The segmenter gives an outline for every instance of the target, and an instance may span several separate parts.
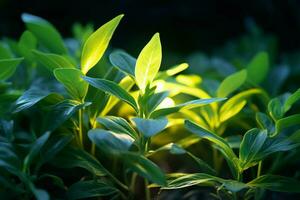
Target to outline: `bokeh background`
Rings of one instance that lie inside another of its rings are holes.
[[[74,24],[79,23],[83,25],[91,24],[95,29],[119,14],[124,13],[125,17],[119,26],[111,42],[111,47],[124,49],[136,58],[142,48],[155,32],[160,32],[163,48],[163,58],[162,65],[163,69],[182,62],[188,62],[190,66],[186,73],[196,73],[221,80],[238,69],[242,69],[259,51],[268,51],[272,70],[263,86],[273,95],[277,95],[284,91],[295,91],[299,86],[297,79],[300,73],[300,0],[294,0],[205,0],[153,0],[149,1],[125,0],[86,0],[82,1],[72,0],[0,0],[0,38],[10,37],[18,39],[25,29],[24,24],[21,20],[21,14],[25,12],[42,17],[50,21],[65,38],[72,37]],[[273,84],[274,79],[278,80],[278,84]],[[280,78],[273,74],[280,74]]]
[[[280,51],[292,51],[300,48],[300,1],[296,0],[222,0],[153,0],[149,1],[125,0],[97,0],[93,1],[87,0],[82,1],[60,0],[0,0],[0,32],[1,36],[8,36],[19,37],[24,29],[24,26],[20,18],[21,13],[26,12],[43,17],[53,23],[64,36],[71,36],[71,28],[75,21],[85,24],[90,23],[97,27],[120,13],[124,13],[126,16],[114,36],[113,45],[124,48],[130,48],[141,47],[149,38],[154,32],[160,32],[164,47],[175,53],[186,54],[199,50],[210,52],[216,47],[223,45],[227,41],[233,39],[246,33],[251,25],[251,23],[256,23],[265,33],[274,35],[278,38]]]

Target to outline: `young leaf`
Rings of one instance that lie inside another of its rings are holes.
[[[64,57],[56,54],[48,53],[44,53],[37,50],[33,50],[32,52],[36,60],[46,67],[46,68],[52,72],[54,69],[59,68],[75,68],[75,66],[69,61]]]
[[[136,132],[126,120],[120,117],[110,116],[104,116],[106,117],[101,117],[97,118],[97,121],[108,129],[114,132],[119,133],[125,133],[129,135],[136,140],[138,139],[138,135]]]
[[[262,148],[268,136],[267,131],[258,129],[255,128],[250,130],[244,135],[240,148],[239,156],[240,160],[240,164],[241,168],[245,170],[246,169],[256,164],[260,161],[261,157],[257,155],[262,151]]]
[[[110,21],[103,25],[98,29],[91,35],[89,37],[86,41],[83,47],[81,59],[81,69],[84,75],[85,74],[92,68],[92,67],[96,65],[103,55],[108,46],[114,32],[120,21],[124,15],[122,14],[123,15],[119,15]]]
[[[54,26],[47,21],[39,17],[30,14],[24,13],[21,18],[26,25],[27,29],[28,29],[33,33],[40,43],[46,47],[52,52],[60,54],[64,54],[68,52],[67,51],[63,41],[62,38],[59,33],[54,27]]]
[[[112,186],[100,180],[83,180],[85,181],[80,181],[75,183],[70,186],[67,192],[67,195],[68,199],[76,200],[77,199],[85,199],[94,197],[109,196],[118,192],[118,190]]]
[[[163,130],[164,130],[168,123],[168,121],[166,118],[152,119],[134,118],[132,118],[136,126],[140,133],[141,133],[147,138],[149,138],[162,131]]]
[[[231,118],[240,112],[245,105],[248,98],[253,95],[260,95],[264,94],[264,91],[260,89],[251,89],[244,91],[237,94],[232,97],[225,102],[220,109],[219,114],[220,121],[223,122]]]
[[[177,112],[182,109],[185,108],[185,109],[189,109],[205,105],[225,100],[227,98],[210,98],[208,99],[199,99],[190,101],[177,105],[173,107],[169,107],[156,110],[155,111],[151,113],[150,117],[152,118],[156,118],[164,116]]]
[[[159,70],[161,64],[162,54],[161,45],[159,35],[160,34],[156,33],[142,50],[139,55],[136,62],[135,71],[135,76],[137,84],[142,92],[144,92],[147,85],[152,82]]]
[[[158,166],[148,159],[143,156],[133,153],[128,152],[128,153],[123,154],[122,159],[123,157],[124,161],[130,170],[136,172],[136,173],[152,182],[157,184],[161,186],[165,186],[166,185],[166,181],[164,173],[162,172]]]
[[[71,97],[75,99],[80,101],[84,100],[88,90],[88,83],[87,83],[81,78],[82,74],[82,72],[81,71],[77,69],[65,68],[59,68],[54,70],[54,74],[57,80],[63,84]]]
[[[134,75],[135,71],[136,59],[124,51],[118,50],[110,54],[109,58],[112,65],[122,71],[126,74],[134,78],[135,74]]]
[[[230,94],[235,91],[240,87],[243,85],[246,80],[247,76],[247,72],[246,70],[242,70],[240,71],[235,73],[229,76],[225,79],[222,82],[219,87],[217,91],[217,96],[220,97],[226,97]]]
[[[17,67],[23,59],[24,58],[12,58],[10,59],[0,59],[0,80],[5,80],[11,77],[14,73]]]
[[[252,83],[258,84],[262,82],[266,76],[268,72],[269,68],[269,61],[268,54],[265,52],[260,52],[254,57],[248,65],[247,68],[247,80],[251,82]]]
[[[86,77],[82,77],[84,80],[94,87],[99,89],[112,95],[117,97],[123,101],[124,101],[133,107],[136,112],[138,112],[138,108],[136,102],[132,96],[125,90],[119,86],[119,85],[114,82],[108,80],[102,79],[93,78],[85,76]]]
[[[289,192],[298,193],[300,192],[299,187],[300,189],[300,182],[292,178],[282,176],[274,175],[263,175],[247,183],[247,185],[251,187],[255,187],[269,190],[273,191],[282,192]]]
[[[100,148],[107,151],[110,150],[124,151],[128,151],[134,142],[134,139],[130,136],[126,134],[122,133],[114,133],[114,132],[101,129],[91,129],[93,130],[89,130],[88,135],[89,139]]]

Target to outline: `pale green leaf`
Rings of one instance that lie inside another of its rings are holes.
[[[136,62],[135,71],[135,76],[137,84],[142,92],[144,92],[147,85],[151,83],[154,79],[158,72],[161,64],[162,56],[162,52],[159,34],[157,33],[156,33],[142,50],[139,55]]]
[[[124,15],[122,14],[123,15],[119,15],[103,25],[99,28],[92,34],[89,37],[86,41],[83,47],[81,59],[81,69],[84,75],[85,74],[92,68],[92,67],[96,65],[103,55],[108,46],[114,32],[120,21]]]

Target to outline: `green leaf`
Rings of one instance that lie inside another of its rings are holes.
[[[130,136],[126,134],[122,133],[114,133],[114,132],[101,129],[93,129],[88,131],[88,136],[91,141],[98,147],[103,150],[109,151],[113,150],[122,151],[128,151],[134,142],[134,139]]]
[[[280,132],[289,127],[297,125],[300,125],[300,114],[294,114],[296,115],[287,116],[289,117],[282,118],[277,121],[275,125],[275,132],[272,132],[271,137],[273,137],[279,134]]]
[[[111,64],[115,67],[116,67],[123,72],[128,75],[134,78],[135,74],[134,75],[135,71],[136,59],[124,51],[120,50],[117,50],[112,53],[111,53],[109,57]]]
[[[12,53],[8,47],[6,47],[6,45],[4,43],[0,42],[0,59],[11,59],[13,57]]]
[[[118,97],[114,96],[110,96],[107,103],[104,108],[101,112],[101,115],[107,115],[108,112],[116,106],[116,104],[121,100]],[[126,76],[120,81],[119,86],[128,92],[129,92],[134,85],[135,83],[133,79],[132,79],[128,76]]]
[[[235,73],[229,76],[225,79],[224,79],[220,85],[217,90],[217,96],[220,97],[226,97],[230,94],[237,90],[238,89],[243,85],[246,80],[247,76],[247,72],[246,70],[242,70],[240,71]]]
[[[222,101],[226,99],[227,98],[210,98],[208,99],[199,99],[190,101],[177,105],[173,107],[164,108],[156,110],[155,111],[151,113],[150,117],[152,118],[156,118],[164,116],[177,112],[182,109],[185,108],[185,109],[189,109],[205,105],[213,103]]]
[[[169,94],[169,92],[165,91],[166,92],[153,93],[155,94],[151,95],[147,102],[146,107],[146,113],[152,113],[157,107]]]
[[[85,76],[86,77],[83,77],[84,80],[94,87],[100,90],[108,93],[119,98],[120,99],[125,102],[132,106],[136,112],[138,112],[138,108],[136,102],[132,96],[125,90],[119,86],[119,85],[114,82],[108,80],[102,79],[93,78]]]
[[[265,52],[260,52],[254,57],[248,65],[247,68],[247,80],[251,82],[252,83],[258,84],[262,82],[267,75],[268,74],[269,66],[269,61],[268,54]]]
[[[250,96],[255,95],[264,94],[264,91],[260,89],[250,89],[245,91],[244,91],[237,94],[232,97],[224,103],[220,109],[219,114],[220,122],[223,122],[231,118],[237,114],[242,110],[246,103],[246,101]]]
[[[13,58],[9,59],[0,59],[0,80],[5,80],[11,77],[14,73],[17,67],[21,62],[24,59],[22,58]]]
[[[15,113],[18,112],[23,111],[21,110],[27,109],[33,106],[42,100],[46,98],[51,98],[59,100],[63,100],[63,97],[57,93],[51,93],[50,91],[44,90],[37,88],[33,87],[23,93],[23,95],[17,99],[16,103],[16,107],[14,111]]]
[[[23,14],[22,15],[22,19],[28,29],[33,33],[40,43],[50,50],[52,52],[60,54],[63,54],[68,53],[61,36],[58,31],[54,28],[54,26],[47,21],[39,17],[29,14],[25,13]]]
[[[244,136],[240,146],[239,159],[240,157],[240,164],[241,168],[245,170],[246,169],[256,164],[260,161],[261,157],[257,155],[262,151],[262,148],[266,140],[267,140],[268,135],[266,130],[262,130],[255,128],[250,130],[244,135]]]
[[[50,136],[50,132],[47,132],[41,136],[35,141],[31,147],[30,151],[26,157],[25,156],[24,162],[23,169],[27,170],[29,168],[31,163],[37,155],[39,155],[40,152],[42,148],[45,144]]]
[[[66,148],[54,158],[51,162],[54,165],[60,168],[72,168],[79,167],[85,169],[91,173],[92,175],[99,176],[104,176],[108,173],[106,173],[106,169],[102,166],[100,162],[91,155],[85,151],[81,149],[71,147],[67,148]]]
[[[289,94],[284,94],[270,100],[268,104],[268,110],[271,117],[276,121],[280,119],[284,116],[285,112],[284,109],[284,105],[288,98],[289,98]]]
[[[49,161],[55,157],[66,145],[70,143],[73,138],[74,138],[73,135],[59,135],[61,136],[51,139],[51,137],[45,146],[45,147],[41,153],[42,156],[41,157],[42,160],[41,163],[42,164]]]
[[[18,49],[20,54],[27,59],[32,60],[33,58],[31,52],[31,50],[36,48],[37,46],[37,41],[35,37],[30,31],[26,30],[27,31],[24,31],[20,38],[20,39],[17,45],[18,45]]]
[[[165,186],[166,185],[166,181],[164,173],[161,170],[157,165],[148,159],[141,155],[136,154],[128,152],[128,153],[121,155],[124,160],[124,161],[130,170],[136,173],[150,181],[157,184],[161,186]]]
[[[178,189],[192,186],[196,185],[205,186],[215,186],[220,187],[221,185],[231,192],[237,192],[243,189],[249,187],[245,184],[234,180],[228,180],[219,178],[208,174],[202,173],[195,173],[193,174],[183,174],[178,176],[174,179],[172,179],[168,181],[168,186],[166,187],[161,188],[164,189]]]
[[[136,127],[139,131],[141,133],[147,138],[149,138],[155,135],[165,129],[168,123],[168,121],[166,118],[152,119],[134,118],[132,118],[133,122],[135,123]]]
[[[82,74],[82,72],[81,71],[77,69],[65,68],[59,68],[54,70],[54,74],[57,80],[63,84],[71,97],[75,99],[80,101],[84,100],[88,90],[88,84],[81,78]]]
[[[82,103],[78,101],[70,100],[64,100],[50,107],[50,110],[46,118],[46,122],[47,122],[45,125],[44,130],[51,131],[55,130],[57,128],[62,124],[69,119],[79,110],[87,106],[91,105],[91,103],[89,102]]]
[[[217,135],[206,130],[192,122],[188,120],[185,120],[185,127],[191,132],[196,134],[202,138],[204,138],[212,142],[217,145],[226,158],[227,161],[232,172],[235,177],[237,177],[239,171],[238,160],[238,159],[233,151],[229,145],[224,139]]]
[[[186,153],[196,162],[196,163],[201,170],[205,173],[213,175],[216,175],[217,173],[211,166],[201,159],[189,152]]]
[[[147,85],[152,82],[159,70],[161,64],[162,54],[160,39],[159,35],[160,34],[156,33],[142,50],[139,55],[136,62],[135,70],[135,74],[136,82],[142,92],[144,92]]]
[[[118,190],[112,186],[111,186],[104,182],[100,180],[86,180],[84,181],[80,181],[75,183],[70,186],[67,192],[67,195],[68,199],[74,200],[79,199],[83,199],[95,197],[105,196],[109,196],[118,192]]]
[[[271,118],[267,115],[263,113],[259,112],[257,113],[256,114],[256,120],[259,125],[262,129],[267,129],[268,131],[268,133],[273,133],[275,130],[275,126]]]
[[[300,192],[299,187],[300,189],[300,183],[298,180],[291,178],[282,176],[274,175],[263,175],[247,183],[247,185],[251,187],[255,187],[269,190],[273,191],[282,192],[289,192],[298,193]]]
[[[51,72],[57,68],[75,68],[75,66],[69,61],[64,57],[56,54],[48,53],[44,53],[37,50],[33,50],[32,52],[36,60],[46,67]]]
[[[138,139],[138,135],[136,132],[126,120],[120,117],[110,116],[107,116],[103,117],[99,117],[98,116],[97,121],[108,129],[114,132],[119,133],[125,133],[129,135],[136,140]]]
[[[284,103],[284,112],[287,112],[292,106],[292,105],[300,99],[300,89],[297,90],[297,91],[290,95]]]
[[[120,21],[124,15],[122,14],[123,15],[119,15],[105,24],[103,25],[92,34],[89,37],[86,41],[83,47],[81,59],[81,69],[84,75],[85,74],[86,74],[92,67],[96,65],[103,55],[108,46],[114,32]]]

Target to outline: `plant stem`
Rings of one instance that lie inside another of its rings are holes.
[[[258,178],[261,174],[262,166],[262,161],[260,161],[258,165],[257,176]]]
[[[151,196],[150,191],[148,187],[148,181],[146,178],[144,182],[145,182],[145,192],[146,200],[151,200]]]
[[[81,108],[79,111],[79,123],[78,121],[79,125],[79,139],[80,145],[83,149],[83,124],[82,126],[83,120],[83,112]]]

